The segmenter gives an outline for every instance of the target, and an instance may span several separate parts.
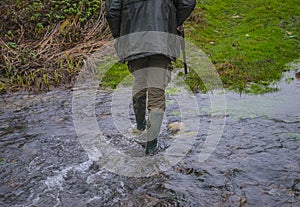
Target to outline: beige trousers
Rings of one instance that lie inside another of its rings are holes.
[[[171,79],[171,70],[172,72],[171,60],[165,56],[161,55],[154,55],[143,58],[136,59],[129,62],[128,65],[130,72],[134,75],[133,92],[133,105],[137,123],[139,129],[144,129],[145,124],[146,102],[148,97],[148,105],[147,107],[148,111],[165,111],[165,89],[170,81]]]

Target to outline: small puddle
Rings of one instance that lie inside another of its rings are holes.
[[[296,78],[296,71],[292,71],[283,73],[283,77],[280,82],[273,86],[279,89],[280,91],[261,95],[246,95],[244,94],[240,95],[233,93],[228,92],[227,95],[229,104],[228,105],[228,110],[233,116],[237,118],[262,117],[264,116],[265,118],[289,122],[295,122],[300,121],[300,106],[299,102],[300,98],[300,79]]]

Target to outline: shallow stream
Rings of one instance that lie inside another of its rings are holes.
[[[199,162],[198,155],[207,135],[210,121],[210,100],[207,94],[195,94],[201,112],[194,116],[201,120],[198,134],[191,148],[183,159],[173,167],[149,177],[130,177],[110,172],[91,158],[81,144],[74,127],[72,111],[72,90],[57,91],[36,95],[17,93],[0,96],[0,206],[12,206],[17,207],[26,206],[60,206],[64,207],[101,206],[210,206],[296,206],[300,204],[300,80],[286,81],[295,76],[295,71],[286,74],[282,81],[278,84],[279,92],[263,95],[241,95],[230,92],[226,93],[227,107],[226,121],[224,131],[219,142],[211,156],[203,162]],[[125,139],[114,126],[111,112],[112,100],[111,92],[97,90],[95,102],[95,112],[99,126],[111,144],[125,150],[129,146],[136,152],[143,152],[143,148]],[[165,118],[161,139],[173,135],[166,126],[173,122],[181,122],[176,102],[172,100],[177,94],[168,95],[167,114]],[[131,109],[129,115],[133,121],[133,113]]]

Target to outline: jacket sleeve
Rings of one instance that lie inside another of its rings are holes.
[[[187,19],[194,9],[196,5],[196,0],[177,0],[177,26],[179,26],[183,24],[186,19]]]
[[[120,35],[121,14],[121,8],[122,0],[106,0],[105,2],[106,14],[106,18],[109,25],[109,27],[114,38],[118,38]]]

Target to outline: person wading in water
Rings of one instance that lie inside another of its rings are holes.
[[[154,152],[157,147],[157,139],[159,135],[165,109],[165,89],[171,78],[171,72],[172,68],[171,61],[175,61],[180,55],[179,45],[177,40],[177,28],[182,25],[194,9],[196,4],[196,0],[106,0],[106,17],[112,34],[116,41],[115,47],[121,62],[128,62],[129,71],[134,75],[133,94],[133,105],[137,126],[137,130],[142,131],[146,130],[147,135],[146,142],[146,154],[150,154]],[[148,117],[146,122],[146,103],[147,101]]]

